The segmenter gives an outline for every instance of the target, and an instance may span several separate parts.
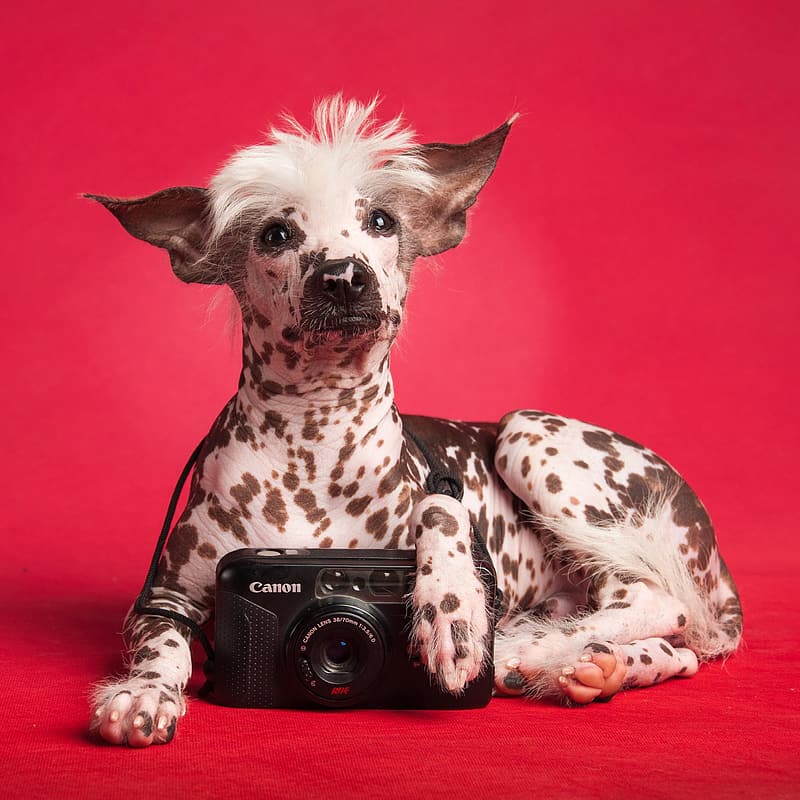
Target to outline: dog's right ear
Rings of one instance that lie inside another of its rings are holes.
[[[174,273],[180,279],[188,283],[219,284],[224,282],[220,269],[210,264],[207,259],[208,207],[208,190],[196,187],[172,187],[143,198],[119,199],[90,194],[83,195],[99,202],[111,212],[131,235],[168,251]]]

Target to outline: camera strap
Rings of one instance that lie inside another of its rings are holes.
[[[214,653],[211,643],[200,625],[188,617],[172,610],[154,607],[147,605],[151,598],[153,584],[164,547],[172,526],[172,522],[182,490],[197,460],[205,442],[205,437],[197,446],[186,463],[179,477],[170,499],[166,514],[143,587],[134,604],[134,611],[139,614],[157,616],[172,620],[188,627],[201,643],[206,653],[208,659],[213,661]]]

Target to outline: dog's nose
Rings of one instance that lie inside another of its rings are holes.
[[[363,295],[369,279],[369,271],[365,264],[354,258],[347,258],[335,260],[329,260],[321,263],[311,278],[311,282],[317,290],[333,304],[345,306],[356,302]]]

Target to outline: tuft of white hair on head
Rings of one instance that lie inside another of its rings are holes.
[[[345,101],[340,93],[317,102],[313,111],[313,125],[307,130],[292,116],[283,115],[284,128],[272,127],[267,135],[267,143],[244,148],[233,155],[210,181],[212,223],[211,236],[215,241],[245,214],[267,206],[284,203],[288,205],[307,197],[354,188],[363,196],[371,197],[400,188],[429,192],[435,187],[436,180],[427,170],[425,160],[415,146],[414,132],[404,124],[402,114],[380,125],[373,114],[380,102],[377,96],[365,104],[352,100]]]

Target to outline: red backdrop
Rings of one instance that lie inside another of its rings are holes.
[[[7,11],[2,46],[2,267],[4,504],[2,540],[5,668],[16,672],[10,752],[22,763],[31,747],[48,755],[58,781],[109,755],[82,740],[85,685],[118,665],[116,631],[141,581],[169,490],[183,461],[235,387],[240,347],[224,293],[177,282],[164,254],[128,237],[103,209],[79,198],[82,191],[131,196],[178,184],[202,185],[234,147],[253,143],[284,109],[306,121],[314,99],[338,91],[365,100],[380,92],[386,118],[402,110],[424,140],[466,141],[520,112],[496,171],[470,218],[468,238],[461,247],[417,268],[406,325],[393,360],[399,406],[405,411],[469,419],[495,419],[511,408],[536,407],[593,421],[649,444],[680,469],[706,502],[743,595],[749,652],[676,688],[654,689],[698,705],[732,679],[742,692],[771,665],[792,662],[798,630],[792,575],[800,566],[796,541],[798,248],[797,199],[800,186],[800,12],[793,2],[578,2],[383,4],[294,2],[286,6],[231,0],[223,5],[151,2],[18,4]],[[771,685],[769,702],[797,716],[796,679],[788,673]],[[565,712],[522,709],[513,719],[551,719],[556,726],[576,724]],[[764,757],[778,796],[798,779]],[[566,766],[551,763],[546,791],[557,797]],[[736,762],[728,782],[741,788],[750,767]],[[56,733],[41,730],[58,693]],[[529,753],[526,770],[539,763],[525,739],[506,744]],[[649,712],[624,696],[634,721]],[[210,736],[220,718],[204,707]],[[775,722],[771,747],[785,731]]]

